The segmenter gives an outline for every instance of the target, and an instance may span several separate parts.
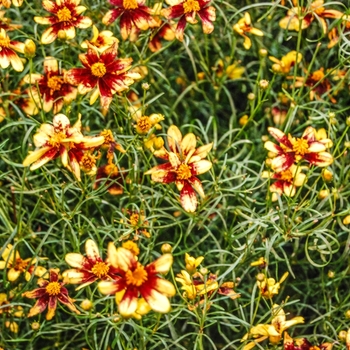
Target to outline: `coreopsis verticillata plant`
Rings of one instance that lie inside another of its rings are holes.
[[[65,270],[62,275],[66,283],[73,284],[82,284],[75,290],[78,290],[87,286],[98,280],[112,279],[117,270],[106,261],[103,261],[100,255],[97,244],[93,240],[89,239],[85,242],[85,247],[86,257],[78,253],[67,253],[64,260],[74,269]]]
[[[13,282],[19,278],[21,274],[24,274],[25,280],[29,281],[33,275],[40,277],[46,274],[47,270],[43,267],[37,265],[38,259],[36,258],[32,258],[22,259],[18,251],[9,243],[4,250],[2,254],[3,259],[0,263],[0,270],[7,269],[7,277],[8,281]]]
[[[276,193],[280,195],[284,194],[289,197],[293,197],[296,192],[296,188],[302,186],[306,183],[307,179],[306,175],[301,172],[304,167],[293,164],[289,168],[283,171],[279,172],[263,171],[261,178],[269,178],[277,181],[270,185],[269,189],[273,194]],[[278,200],[276,195],[271,197],[273,201]]]
[[[183,41],[185,26],[186,28],[187,23],[194,24],[198,23],[196,16],[198,16],[202,22],[202,27],[203,33],[208,34],[212,33],[214,29],[214,25],[213,23],[216,19],[216,10],[213,6],[209,6],[210,0],[166,0],[166,2],[170,7],[162,10],[160,14],[169,20],[179,18],[175,31],[175,35],[178,40]]]
[[[284,334],[283,349],[286,350],[332,350],[333,346],[333,344],[328,342],[320,344],[321,345],[313,345],[305,338],[297,338],[293,339],[286,331]]]
[[[267,299],[271,299],[273,296],[278,294],[281,284],[285,281],[289,274],[288,272],[285,272],[281,278],[278,282],[273,278],[269,278],[263,273],[259,273],[257,276],[257,285],[259,289],[262,296]]]
[[[233,30],[243,37],[244,41],[243,45],[246,50],[250,49],[252,44],[251,39],[245,34],[249,33],[258,36],[262,36],[264,35],[262,31],[252,26],[250,14],[247,11],[244,15],[244,17],[239,20],[234,26],[233,24]]]
[[[316,18],[321,23],[324,35],[328,30],[328,26],[325,18],[337,19],[341,18],[345,15],[342,12],[324,7],[324,0],[315,0],[307,7],[294,7],[287,11],[287,16],[280,20],[279,24],[281,28],[285,29],[299,31],[308,28],[315,19]]]
[[[78,92],[81,94],[85,94],[92,91],[90,98],[90,104],[92,105],[100,95],[102,110],[107,111],[115,93],[128,90],[130,85],[134,83],[134,79],[139,79],[141,76],[137,73],[127,72],[131,68],[132,58],[117,59],[117,44],[113,44],[110,48],[104,51],[100,54],[92,48],[89,48],[87,54],[80,54],[79,58],[85,68],[73,68],[67,72],[67,76],[70,82],[74,85],[78,85]]]
[[[5,29],[1,28],[0,31],[0,68],[4,69],[8,68],[10,64],[14,70],[19,72],[23,71],[24,67],[23,63],[19,56],[15,52],[24,53],[24,47],[25,47],[24,43],[17,41],[12,41],[7,34]]]
[[[84,151],[98,147],[104,143],[104,136],[86,137],[81,132],[82,124],[81,126],[80,114],[77,121],[72,127],[68,118],[63,114],[57,114],[53,119],[53,124],[44,123],[40,127],[38,131],[33,137],[34,143],[37,149],[29,154],[23,161],[23,165],[27,166],[31,165],[30,170],[35,170],[42,166],[51,160],[61,156],[62,166],[69,168],[80,182],[80,165],[79,163],[84,154]]]
[[[77,313],[75,314],[80,314],[80,310],[79,312],[73,303],[75,301],[68,296],[68,290],[64,287],[64,283],[59,281],[59,269],[50,269],[49,276],[49,281],[44,279],[39,279],[38,282],[39,288],[31,291],[24,292],[22,295],[24,297],[34,299],[38,299],[34,306],[30,310],[27,317],[32,317],[44,311],[48,307],[48,311],[46,315],[46,320],[50,320],[54,317],[57,305],[57,302],[60,302],[67,306],[71,311]]]
[[[91,40],[85,40],[80,46],[86,49],[90,47],[94,48],[96,50],[100,53],[101,53],[107,49],[114,45],[118,45],[119,41],[116,37],[113,36],[113,32],[106,30],[99,32],[98,28],[97,28],[94,24],[92,28],[93,30],[93,36]]]
[[[173,260],[172,254],[164,254],[153,262],[145,266],[141,265],[136,256],[129,250],[122,247],[116,248],[112,242],[108,244],[108,260],[111,265],[118,270],[118,277],[110,281],[102,281],[98,283],[98,288],[102,294],[111,295],[115,295],[119,313],[124,317],[132,317],[137,309],[140,296],[144,299],[152,310],[162,313],[166,313],[170,311],[171,306],[168,298],[174,296],[176,292],[172,283],[160,277],[159,274],[165,274],[170,270]]]
[[[242,339],[242,342],[246,340],[251,336],[256,339],[243,347],[243,350],[249,350],[255,347],[256,343],[259,343],[269,338],[269,342],[273,345],[277,345],[281,341],[282,337],[284,331],[294,325],[304,323],[304,318],[300,316],[295,317],[290,320],[286,320],[286,316],[281,306],[274,304],[271,311],[273,317],[270,324],[258,324],[257,326],[253,326],[250,330]]]
[[[116,8],[108,11],[102,20],[103,24],[109,25],[109,24],[113,23],[116,19],[120,18],[120,29],[123,40],[125,40],[129,37],[132,32],[135,32],[135,27],[139,30],[146,30],[152,27],[157,27],[157,21],[152,17],[153,11],[149,7],[145,6],[145,0],[109,0],[107,1]]]
[[[43,33],[41,37],[41,44],[50,44],[58,38],[65,40],[69,40],[75,38],[76,34],[75,28],[85,29],[92,25],[92,20],[88,17],[80,15],[86,10],[86,7],[79,5],[81,0],[57,0],[53,1],[49,0],[43,0],[42,5],[44,9],[52,14],[52,16],[46,17],[34,16],[34,22],[45,25],[51,25]]]
[[[21,105],[22,109],[29,115],[34,115],[38,113],[39,109],[43,109],[46,113],[52,110],[55,115],[60,112],[64,104],[68,104],[77,97],[77,88],[68,83],[65,75],[66,71],[64,70],[60,71],[58,61],[52,57],[46,57],[43,62],[44,68],[44,75],[33,73],[26,75],[23,79],[23,83],[28,83],[32,85],[27,91],[29,96]]]
[[[288,169],[296,162],[303,160],[305,160],[311,164],[322,167],[326,167],[333,163],[333,157],[329,152],[325,152],[327,148],[326,144],[331,140],[326,140],[318,141],[316,138],[316,132],[313,127],[309,126],[305,130],[301,138],[294,137],[290,134],[287,135],[280,130],[273,127],[268,128],[269,133],[281,144],[277,145],[269,141],[265,142],[264,147],[276,156],[271,161],[271,169],[278,173]]]
[[[156,151],[155,155],[168,161],[167,163],[156,166],[145,172],[145,175],[151,175],[153,182],[170,183],[175,182],[177,188],[180,192],[180,199],[182,207],[188,212],[194,212],[197,208],[198,203],[195,191],[203,198],[205,197],[204,191],[201,182],[196,176],[211,170],[212,164],[210,161],[205,159],[214,144],[212,143],[202,146],[196,149],[196,136],[192,133],[187,134],[183,137],[177,126],[173,125],[168,128],[167,136],[169,151]]]
[[[23,4],[23,0],[0,0],[0,6],[2,5],[6,7],[7,8],[9,8],[11,5],[12,4],[17,7],[19,7]]]
[[[289,52],[284,56],[280,60],[272,56],[269,56],[269,58],[274,64],[273,63],[272,70],[276,73],[283,74],[287,74],[290,72],[291,68],[295,66],[296,64],[300,63],[303,57],[301,53],[294,50]]]

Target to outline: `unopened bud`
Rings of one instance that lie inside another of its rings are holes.
[[[142,85],[142,89],[146,90],[146,91],[150,89],[150,84],[146,83],[142,83],[141,87]]]
[[[328,274],[328,278],[333,279],[335,276],[335,272],[333,270],[329,270],[327,276]]]
[[[350,215],[347,215],[343,220],[343,224],[345,225],[349,225],[350,223]]]
[[[198,271],[203,275],[207,275],[209,272],[209,270],[207,268],[203,267]]]
[[[24,44],[24,54],[27,58],[31,58],[35,57],[36,50],[36,46],[33,40],[29,39],[27,39]]]
[[[330,193],[329,190],[321,190],[318,195],[319,200],[320,199],[324,199],[329,196]]]
[[[247,97],[249,99],[247,100],[253,101],[256,97],[257,96],[253,93],[249,93]]]
[[[345,330],[343,330],[338,333],[338,337],[340,341],[344,342],[346,341],[347,333]]]
[[[164,141],[161,137],[157,137],[154,141],[154,148],[157,150],[161,149],[164,145]]]
[[[88,311],[92,309],[93,305],[93,303],[88,299],[84,299],[81,303],[80,305],[83,310]]]
[[[260,281],[261,282],[265,280],[266,278],[265,274],[261,273],[259,273],[256,277],[257,281]]]
[[[248,115],[246,115],[242,116],[239,120],[239,124],[242,126],[246,125],[248,123],[249,117]]]
[[[163,254],[170,253],[172,252],[172,247],[169,243],[165,243],[161,246],[161,250]]]
[[[259,52],[259,56],[262,57],[266,57],[268,53],[269,52],[265,49],[260,49]]]
[[[350,319],[350,310],[347,310],[345,313],[345,317],[348,319]]]
[[[31,325],[32,330],[37,331],[40,329],[40,323],[38,322],[33,322]]]
[[[282,69],[280,64],[275,63],[275,64],[272,65],[272,71],[277,74],[282,73]]]
[[[259,86],[262,90],[266,90],[269,86],[269,81],[268,81],[264,79],[259,81]]]
[[[328,182],[332,180],[333,178],[333,173],[329,170],[325,168],[324,170],[323,168],[322,174],[322,178],[326,181]]]

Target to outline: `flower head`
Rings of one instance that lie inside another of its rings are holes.
[[[196,176],[207,172],[212,167],[212,163],[205,159],[212,147],[212,143],[200,147],[196,149],[196,137],[192,132],[183,137],[179,129],[173,124],[167,131],[169,151],[157,154],[170,162],[163,164],[154,167],[146,172],[145,175],[151,175],[154,182],[169,183],[175,182],[180,194],[181,206],[188,212],[194,212],[197,207],[197,200],[195,190],[203,199],[205,196],[201,182]]]
[[[179,20],[175,32],[176,38],[181,41],[183,41],[184,31],[187,23],[194,24],[198,23],[196,16],[198,15],[202,22],[202,29],[205,34],[210,34],[214,29],[213,23],[216,19],[216,10],[213,6],[209,6],[210,0],[166,0],[167,3],[172,6],[161,11],[162,16],[166,17],[169,20],[179,18]]]
[[[38,299],[34,306],[29,311],[28,317],[32,317],[44,311],[48,306],[48,311],[46,315],[46,320],[50,320],[54,317],[58,301],[65,305],[73,312],[80,314],[73,303],[75,301],[69,297],[67,289],[64,287],[64,283],[59,282],[59,269],[50,269],[50,275],[49,280],[40,279],[38,282],[39,288],[32,291],[28,291],[22,294],[23,297],[34,299]]]
[[[154,113],[149,116],[138,115],[138,113],[134,113],[134,115],[133,119],[135,120],[136,124],[134,125],[136,132],[140,135],[144,135],[148,133],[151,129],[151,128],[155,127],[155,129],[159,130],[161,129],[161,125],[159,123],[164,120],[164,116],[160,114],[156,114]]]
[[[126,40],[135,29],[136,28],[139,30],[146,30],[152,27],[157,26],[157,22],[152,15],[152,11],[149,7],[145,6],[145,0],[108,0],[110,4],[114,6],[115,8],[109,11],[105,15],[102,20],[103,24],[108,25],[112,23],[118,18],[120,18],[120,29],[123,40]]]
[[[113,36],[113,32],[107,30],[99,32],[99,31],[96,26],[93,25],[92,30],[93,28],[93,38],[90,40],[85,40],[81,45],[81,47],[86,48],[92,47],[100,53],[101,53],[107,49],[114,45],[118,45],[119,41],[116,37]]]
[[[80,180],[80,168],[79,163],[84,154],[84,151],[89,149],[98,147],[104,143],[104,136],[86,137],[81,133],[81,126],[80,115],[77,122],[72,127],[68,118],[62,114],[57,114],[53,119],[53,124],[44,123],[40,127],[38,131],[33,137],[35,146],[38,148],[29,154],[23,161],[23,165],[27,166],[31,165],[30,170],[34,170],[42,166],[51,160],[60,156],[63,165],[73,172],[77,179]]]
[[[58,38],[65,40],[73,39],[76,35],[75,28],[87,28],[91,26],[92,22],[90,18],[81,15],[87,8],[83,6],[79,6],[80,0],[43,0],[42,5],[44,9],[52,14],[52,16],[44,17],[35,16],[34,19],[36,23],[51,26],[43,32],[41,39],[41,44],[49,44]]]
[[[37,258],[32,258],[22,259],[18,251],[9,243],[3,251],[2,255],[3,261],[0,261],[0,270],[7,269],[7,277],[8,281],[13,282],[19,278],[21,274],[24,274],[25,280],[29,281],[33,274],[41,278],[48,271],[43,267],[37,265]]]
[[[129,250],[121,247],[117,249],[112,242],[108,244],[108,259],[111,265],[118,270],[119,277],[111,281],[102,281],[97,285],[101,293],[109,295],[115,294],[119,312],[124,317],[132,317],[138,308],[139,300],[140,295],[144,299],[151,309],[157,312],[166,313],[170,311],[170,303],[168,297],[175,296],[175,289],[172,283],[159,277],[158,275],[167,273],[172,265],[173,259],[172,254],[165,254],[153,262],[145,266],[139,263],[135,255]]]
[[[302,54],[293,50],[289,52],[279,60],[276,58],[272,56],[269,57],[270,60],[274,62],[272,69],[274,72],[284,74],[288,74],[290,71],[292,67],[301,62],[302,58]]]
[[[22,317],[23,315],[23,310],[22,306],[18,305],[15,305],[11,304],[10,299],[11,301],[11,293],[9,297],[8,297],[6,293],[0,293],[0,315],[5,314],[5,317],[6,316],[12,319],[8,321],[5,321],[5,327],[10,329],[10,331],[14,333],[18,333],[19,327],[17,323],[18,322],[13,321],[13,317]]]
[[[19,72],[23,71],[24,67],[22,60],[19,57],[16,52],[24,53],[24,47],[25,47],[24,43],[19,42],[10,40],[4,28],[0,28],[0,68],[4,69],[8,68],[10,64],[14,70]]]
[[[19,7],[23,4],[23,0],[0,0],[0,6],[2,5],[6,7],[7,8],[8,8],[11,6],[11,2],[14,6]]]
[[[260,291],[262,296],[265,298],[270,299],[275,295],[279,293],[280,286],[283,281],[288,277],[289,273],[287,271],[281,278],[279,282],[276,282],[274,278],[267,278],[265,274],[262,273],[258,274],[257,279],[257,285]]]
[[[67,72],[68,81],[74,85],[78,85],[78,91],[80,94],[84,94],[93,90],[90,97],[90,104],[93,104],[100,95],[102,109],[107,111],[115,93],[128,90],[130,85],[134,83],[134,79],[140,78],[140,74],[128,72],[131,67],[132,58],[117,59],[117,44],[113,44],[110,48],[104,51],[100,54],[92,48],[89,48],[87,54],[80,54],[79,58],[85,68],[73,68]]]

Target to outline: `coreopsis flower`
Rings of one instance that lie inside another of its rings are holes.
[[[236,32],[240,35],[244,37],[244,41],[243,45],[246,50],[250,49],[252,44],[251,39],[245,34],[249,33],[258,36],[262,36],[264,35],[262,31],[252,26],[251,19],[251,18],[248,12],[246,12],[243,18],[242,18],[233,26],[233,30]]]
[[[84,29],[90,27],[92,24],[92,20],[88,17],[80,15],[86,10],[86,7],[79,5],[81,0],[43,0],[42,5],[44,9],[52,14],[52,16],[46,17],[34,16],[34,22],[45,25],[51,25],[43,33],[41,37],[41,44],[50,44],[58,38],[65,40],[73,39],[76,35],[76,28]]]
[[[29,97],[28,103],[21,104],[22,109],[29,115],[34,115],[38,113],[39,109],[43,109],[47,113],[53,109],[53,113],[56,114],[60,112],[64,104],[69,104],[77,97],[77,89],[69,83],[66,78],[66,71],[64,70],[60,71],[58,61],[52,57],[46,57],[43,62],[44,68],[44,75],[33,73],[27,75],[23,78],[23,82],[33,85],[27,90]]]
[[[159,26],[154,28],[152,32],[148,46],[151,52],[155,52],[159,51],[162,47],[161,39],[163,39],[167,41],[172,41],[176,38],[175,32],[175,28],[170,24],[160,21]]]
[[[324,34],[326,34],[328,29],[327,23],[324,18],[328,18],[337,19],[342,18],[344,14],[341,12],[336,10],[330,9],[324,7],[324,0],[314,0],[307,8],[301,7],[294,7],[287,12],[287,16],[282,19],[279,23],[280,27],[284,29],[299,31],[309,27],[316,17],[321,24]]]
[[[259,289],[261,294],[264,298],[271,299],[273,296],[278,294],[279,292],[280,287],[283,282],[288,277],[289,273],[287,272],[285,273],[284,273],[280,280],[278,282],[273,278],[267,278],[265,274],[262,273],[258,274],[257,279],[257,285]]]
[[[196,272],[197,268],[202,262],[204,260],[204,256],[200,256],[197,258],[191,256],[187,253],[185,253],[185,257],[186,271],[191,274],[194,274],[192,273]]]
[[[57,302],[60,302],[67,306],[71,311],[77,313],[75,314],[80,314],[79,309],[78,311],[73,303],[75,301],[68,296],[68,290],[64,287],[64,283],[59,281],[59,269],[50,269],[50,273],[49,280],[39,279],[38,284],[40,288],[30,291],[25,292],[21,295],[24,297],[34,299],[38,299],[34,306],[30,310],[27,317],[32,317],[44,311],[48,307],[48,311],[46,315],[46,320],[50,320],[54,317],[57,305]]]
[[[136,235],[134,239],[137,240],[138,238],[137,236],[141,234],[145,236],[146,238],[150,238],[152,236],[149,232],[145,227],[149,226],[149,222],[146,220],[146,216],[143,210],[138,211],[132,210],[127,209],[126,211],[128,215],[128,216],[125,220],[121,220],[121,223],[125,223],[127,225],[134,231]]]
[[[0,261],[0,270],[7,269],[7,277],[8,281],[13,282],[19,278],[21,274],[24,274],[25,280],[29,281],[33,275],[41,277],[48,271],[43,267],[37,266],[38,258],[32,258],[22,259],[18,251],[9,243],[4,250],[2,254],[3,261]]]
[[[65,259],[66,263],[74,268],[67,270],[62,274],[66,283],[75,284],[81,284],[76,290],[78,290],[87,286],[98,280],[112,279],[116,272],[116,269],[107,262],[102,259],[99,252],[97,244],[93,240],[89,239],[85,242],[85,247],[86,257],[78,253],[70,253],[66,254]]]
[[[284,74],[288,74],[290,71],[292,67],[301,62],[301,61],[303,57],[301,53],[294,50],[289,52],[284,56],[280,60],[272,56],[268,57],[274,63],[272,67],[272,70],[276,73]]]
[[[176,37],[179,41],[183,41],[184,31],[187,23],[194,24],[199,23],[195,16],[198,16],[202,22],[202,27],[203,33],[207,34],[211,34],[214,29],[214,25],[213,23],[216,19],[216,10],[213,6],[209,6],[210,0],[166,0],[166,2],[170,7],[162,10],[160,14],[169,20],[179,18],[179,20],[175,32]]]
[[[171,306],[168,298],[174,296],[176,292],[172,283],[160,277],[159,274],[164,274],[168,272],[173,262],[173,258],[171,254],[164,254],[153,262],[145,266],[141,264],[130,250],[120,247],[117,249],[111,241],[108,246],[108,260],[112,266],[118,270],[119,278],[109,281],[101,281],[98,285],[99,290],[102,294],[111,295],[115,294],[119,313],[124,317],[131,317],[137,309],[140,295],[145,300],[152,310],[162,313],[166,313],[170,311]]]
[[[8,297],[6,293],[0,293],[0,314],[1,318],[5,313],[5,316],[11,318],[11,321],[5,321],[5,327],[10,329],[10,331],[14,333],[18,333],[19,327],[17,323],[18,322],[13,321],[13,317],[22,317],[23,315],[23,310],[22,306],[18,305],[15,305],[11,304],[11,293],[8,299]]]
[[[333,344],[328,342],[320,344],[321,345],[313,345],[305,338],[298,338],[292,339],[289,335],[286,330],[286,332],[284,332],[284,338],[283,345],[284,350],[332,350],[333,346]]]
[[[23,165],[27,166],[31,165],[30,170],[34,170],[44,165],[51,160],[61,156],[62,165],[73,172],[77,179],[80,181],[80,168],[79,163],[85,151],[99,146],[104,143],[104,136],[86,137],[81,132],[81,125],[80,114],[77,122],[72,127],[68,118],[62,114],[57,114],[53,119],[53,124],[44,123],[40,127],[38,131],[33,137],[34,143],[37,149],[29,154],[23,161]]]
[[[79,58],[85,68],[73,68],[67,72],[67,76],[70,82],[74,85],[78,85],[78,93],[83,94],[92,91],[90,98],[90,104],[92,105],[97,99],[100,96],[101,105],[103,110],[107,111],[115,93],[128,90],[130,85],[134,83],[134,79],[140,78],[139,73],[132,73],[127,71],[131,68],[132,58],[117,59],[117,45],[115,44],[103,52],[99,55],[97,51],[89,47],[87,54],[80,54]]]
[[[214,67],[212,67],[212,70],[215,71],[216,76],[220,78],[225,75],[228,78],[233,80],[241,78],[245,71],[245,68],[240,66],[238,61],[231,64],[230,65],[231,58],[226,56],[225,60],[219,59],[216,63]]]
[[[152,27],[158,26],[156,21],[152,15],[152,9],[144,5],[146,0],[108,0],[109,3],[115,7],[115,8],[109,11],[105,15],[102,20],[103,24],[108,25],[114,22],[118,18],[120,18],[120,29],[123,40],[126,40],[134,30],[133,28],[137,28],[139,30],[146,30]]]
[[[290,135],[291,134],[285,135],[281,130],[271,127],[268,128],[269,133],[281,144],[277,145],[269,141],[265,142],[264,147],[276,156],[271,161],[271,168],[277,173],[289,169],[295,162],[299,162],[303,159],[313,165],[324,167],[329,166],[333,161],[332,155],[326,151],[326,146],[324,142],[317,141],[314,128],[310,126],[305,129],[305,130],[301,138],[297,138]]]
[[[108,164],[101,166],[97,169],[96,179],[93,187],[96,189],[103,185],[104,185],[109,193],[114,196],[123,194],[124,190],[124,184],[126,181],[127,172],[123,171],[123,168],[119,172],[118,166],[111,161],[109,161]]]
[[[258,260],[254,261],[249,265],[252,266],[256,266],[260,268],[260,269],[264,269],[267,265],[267,262],[265,258],[264,257],[260,257]]]
[[[149,116],[144,116],[137,113],[135,113],[133,117],[136,123],[134,126],[136,131],[139,135],[143,135],[147,134],[153,126],[156,130],[160,130],[162,128],[160,124],[159,123],[164,120],[164,116],[163,115],[154,113]]]
[[[4,28],[0,28],[0,68],[4,69],[8,68],[10,64],[14,70],[19,72],[23,71],[24,67],[23,63],[19,56],[15,52],[24,53],[25,44],[18,41],[12,41],[8,36]]]
[[[293,164],[289,168],[281,172],[277,172],[263,171],[262,178],[268,178],[276,180],[269,188],[270,192],[279,194],[280,195],[284,194],[289,197],[293,197],[296,192],[296,188],[302,186],[306,183],[307,179],[306,175],[301,172],[304,167]],[[274,195],[272,199],[274,201],[278,199]]]
[[[23,0],[0,0],[0,6],[2,5],[6,7],[7,8],[9,8],[11,5],[12,4],[17,7],[19,7],[23,4]]]
[[[286,316],[281,306],[274,304],[271,311],[273,316],[271,324],[259,324],[251,328],[248,334],[245,335],[242,339],[242,341],[247,340],[249,336],[256,338],[253,342],[249,343],[242,348],[245,350],[252,349],[256,344],[263,341],[268,338],[272,345],[277,345],[281,341],[283,333],[285,330],[297,324],[304,323],[304,318],[300,316],[295,317],[290,320],[286,320]]]
[[[86,49],[90,47],[94,48],[96,50],[100,53],[101,53],[107,49],[114,45],[118,45],[119,41],[116,37],[113,36],[113,32],[107,30],[99,32],[99,31],[95,25],[94,24],[92,28],[93,30],[93,38],[90,40],[85,40],[80,46]]]
[[[154,182],[169,183],[175,182],[177,188],[180,192],[180,199],[182,207],[188,212],[195,212],[198,203],[195,191],[203,198],[205,197],[204,191],[201,182],[196,176],[211,170],[212,164],[210,161],[205,159],[212,147],[213,143],[202,146],[196,149],[196,137],[192,132],[183,137],[177,126],[173,125],[168,128],[167,136],[169,151],[155,154],[170,162],[156,166],[145,172],[145,175],[151,175]]]

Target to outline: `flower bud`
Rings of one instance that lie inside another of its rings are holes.
[[[269,81],[268,81],[264,79],[262,80],[260,80],[259,83],[259,87],[263,90],[267,90],[267,89],[269,86]]]
[[[249,93],[247,97],[249,99],[247,100],[253,101],[256,97],[257,96],[253,93]]]
[[[161,246],[161,250],[163,254],[170,253],[172,252],[172,247],[169,243],[165,243]]]
[[[333,173],[329,170],[326,168],[324,169],[323,169],[322,173],[322,177],[325,181],[329,182],[330,181],[333,179]]]
[[[150,84],[146,83],[142,83],[142,89],[144,89],[146,91],[150,89]]]
[[[327,278],[333,279],[335,276],[335,272],[333,270],[329,270],[327,276],[329,277]]]
[[[346,121],[346,125],[349,126],[350,126],[350,116],[348,117],[347,117]]]
[[[242,126],[246,125],[248,123],[249,117],[248,115],[246,115],[242,116],[239,120],[239,124]]]
[[[93,305],[93,304],[89,299],[85,299],[81,302],[80,306],[83,310],[88,311],[92,309]]]
[[[259,50],[259,56],[263,58],[267,56],[268,52],[267,50],[262,48],[262,49]]]
[[[343,330],[338,333],[338,337],[340,341],[345,342],[347,336],[347,332],[344,330]]]
[[[154,141],[154,148],[157,150],[161,149],[164,145],[164,141],[161,137],[157,137]]]
[[[40,328],[40,323],[38,322],[33,322],[32,324],[31,322],[31,327],[33,331],[38,331]]]
[[[343,220],[343,224],[345,225],[349,225],[350,223],[350,215],[347,215]]]
[[[277,74],[282,73],[282,69],[280,64],[275,63],[275,64],[272,65],[272,71]]]
[[[320,199],[324,199],[329,196],[330,193],[329,190],[321,190],[318,195],[319,200]]]
[[[345,312],[345,317],[348,319],[350,319],[350,309]]]
[[[29,39],[27,39],[24,44],[24,54],[27,58],[31,58],[35,57],[36,50],[36,46],[33,40]]]

